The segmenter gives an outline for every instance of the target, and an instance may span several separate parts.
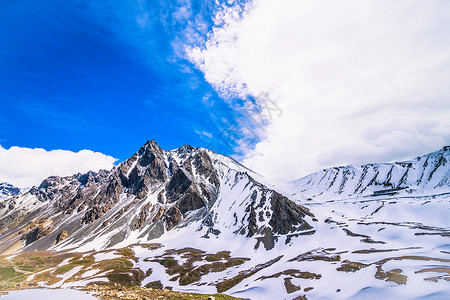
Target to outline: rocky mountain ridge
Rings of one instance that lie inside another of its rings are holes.
[[[301,194],[306,198],[346,198],[356,196],[366,196],[390,193],[398,193],[406,195],[414,194],[439,193],[439,191],[448,192],[450,187],[450,146],[446,146],[435,152],[406,161],[390,163],[373,163],[360,166],[344,166],[325,169],[292,182],[291,185],[297,194]]]
[[[22,193],[23,193],[24,190],[20,188],[14,186],[6,182],[2,182],[4,183],[0,183],[0,200],[1,200],[18,195]]]
[[[171,151],[164,151],[153,141],[149,141],[131,157],[109,171],[91,172],[65,177],[52,176],[44,180],[38,187],[34,187],[26,194],[4,201],[5,208],[0,211],[1,251],[12,251],[22,247],[26,250],[40,250],[52,247],[75,247],[108,248],[130,239],[148,242],[175,228],[194,224],[202,237],[218,236],[224,230],[248,237],[260,238],[267,250],[273,247],[278,235],[294,234],[312,230],[312,226],[305,219],[313,216],[306,208],[294,203],[278,192],[255,180],[257,175],[230,158],[216,154],[209,150],[187,146]],[[235,199],[228,196],[234,193],[240,193]],[[6,206],[15,208],[6,210]]]

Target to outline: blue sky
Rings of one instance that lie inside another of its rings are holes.
[[[219,0],[148,1],[144,0],[109,1],[77,0],[72,1],[0,0],[0,180],[23,186],[36,185],[48,175],[68,175],[93,169],[110,168],[115,158],[121,162],[137,151],[147,140],[154,139],[165,149],[173,149],[185,144],[207,147],[217,152],[233,156],[250,168],[276,181],[287,182],[325,168],[341,165],[399,161],[435,151],[450,143],[450,13],[450,2],[446,0],[301,0]]]
[[[87,149],[104,153],[123,160],[129,157],[148,139],[155,139],[164,149],[172,149],[188,143],[197,146],[207,146],[211,141],[209,134],[217,135],[227,122],[231,122],[236,114],[218,95],[201,73],[183,55],[184,45],[195,43],[204,38],[212,25],[213,8],[208,1],[192,2],[187,13],[180,1],[113,1],[107,4],[102,1],[28,1],[1,1],[0,9],[0,143],[5,149],[14,146],[33,148],[78,150]],[[195,29],[190,23],[194,17],[201,20],[203,28]],[[232,149],[225,145],[217,145],[220,151],[231,155]]]

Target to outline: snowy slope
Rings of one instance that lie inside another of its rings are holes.
[[[403,162],[366,164],[361,166],[342,166],[323,170],[292,182],[292,188],[297,194],[301,194],[307,198],[317,197],[323,199],[334,198],[332,199],[371,195],[376,191],[391,189],[405,188],[397,192],[404,195],[413,194],[433,194],[450,192],[450,145],[438,151]]]

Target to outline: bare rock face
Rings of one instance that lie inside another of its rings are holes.
[[[37,227],[27,233],[23,235],[21,239],[24,240],[25,240],[25,245],[28,245],[38,240],[43,237],[47,236],[51,231],[51,228],[45,228],[42,226],[37,226]]]
[[[271,198],[271,205],[273,213],[269,222],[269,225],[271,225],[274,233],[282,234],[286,234],[291,233],[298,230],[300,231],[310,229],[312,228],[304,219],[306,215],[313,216],[305,207],[301,207],[275,191]]]
[[[182,169],[178,169],[166,186],[166,200],[170,203],[178,202],[178,208],[183,214],[189,211],[198,209],[204,207],[205,205],[204,201],[200,192],[196,187],[192,180],[188,178],[184,171]]]
[[[175,206],[173,206],[166,212],[165,217],[166,228],[167,230],[171,230],[174,227],[182,220],[182,214],[176,204]]]
[[[66,230],[62,230],[57,236],[55,240],[55,244],[57,244],[64,240],[68,237],[68,234]]]
[[[154,141],[148,141],[136,154],[122,165],[118,169],[123,186],[127,188],[131,194],[135,195],[141,199],[145,197],[151,187],[163,183],[167,178],[167,166],[165,165],[164,152]]]
[[[215,186],[219,186],[219,179],[216,172],[215,171],[213,164],[210,157],[205,153],[207,152],[199,152],[199,153],[195,155],[194,159],[193,164],[196,167],[197,171],[204,175],[211,184]]]
[[[144,226],[149,215],[150,205],[148,202],[147,204],[145,204],[135,221],[132,223],[131,228],[133,230],[139,229],[143,227]]]

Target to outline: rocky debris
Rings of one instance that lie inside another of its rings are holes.
[[[15,211],[9,214],[2,218],[0,218],[0,231],[13,227],[20,223],[23,220],[24,216],[24,212],[19,210],[20,211]]]

